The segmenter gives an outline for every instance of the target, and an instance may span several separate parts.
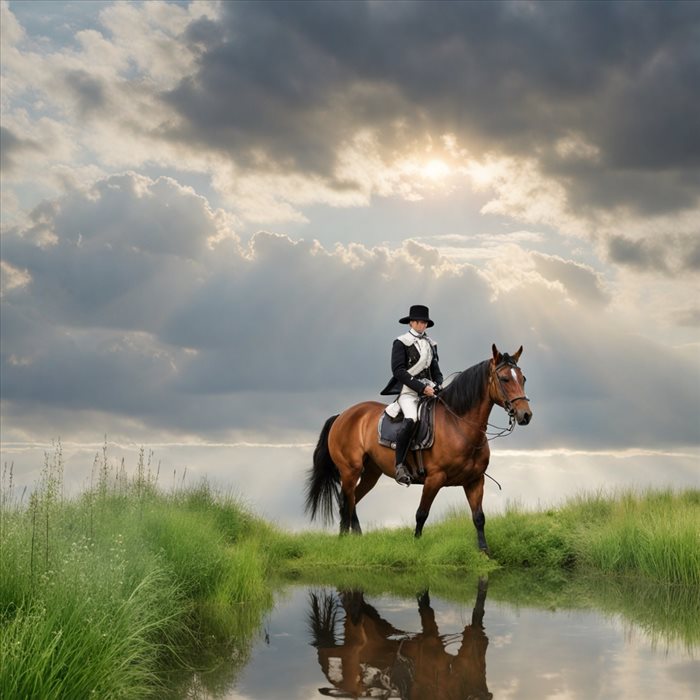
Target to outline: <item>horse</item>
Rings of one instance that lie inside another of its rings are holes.
[[[318,688],[320,695],[336,698],[387,698],[459,700],[466,698],[489,700],[494,696],[488,690],[486,675],[486,656],[488,641],[483,622],[487,589],[487,579],[480,579],[471,619],[461,633],[441,634],[427,589],[417,596],[421,631],[412,633],[397,628],[383,618],[374,606],[367,602],[361,591],[339,591],[338,596],[313,593],[310,598],[309,628],[322,672],[332,686]],[[342,640],[338,638],[340,619],[343,612]]]
[[[510,417],[510,427],[529,424],[533,415],[524,388],[526,379],[517,363],[523,351],[522,345],[514,354],[503,353],[493,344],[491,357],[461,372],[430,401],[435,401],[433,445],[422,453],[422,465],[424,474],[422,495],[416,514],[415,538],[421,537],[433,501],[443,486],[460,486],[464,489],[476,531],[479,550],[490,555],[484,531],[485,519],[482,507],[485,476],[490,457],[487,431],[490,413],[495,404],[504,408]],[[362,531],[356,511],[357,504],[372,489],[383,474],[393,478],[395,474],[395,462],[393,449],[378,444],[378,422],[387,405],[373,401],[368,401],[351,406],[340,414],[331,416],[324,425],[313,455],[313,465],[307,475],[305,509],[313,522],[319,515],[327,525],[334,521],[334,504],[339,508],[341,536],[350,532],[360,535]]]

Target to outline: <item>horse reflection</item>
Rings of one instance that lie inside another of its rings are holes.
[[[320,695],[338,698],[399,698],[403,700],[489,700],[492,696],[487,687],[485,658],[488,641],[483,625],[484,607],[487,587],[485,581],[480,581],[470,624],[466,626],[461,634],[440,635],[427,590],[417,597],[421,626],[420,633],[410,633],[396,628],[382,617],[373,606],[366,602],[362,593],[355,591],[339,592],[337,597],[332,594],[311,594],[310,628],[321,668],[332,687],[319,688]],[[341,608],[344,613],[342,643],[338,642],[336,629],[340,626]],[[448,652],[447,647],[456,642],[460,644],[456,655]]]

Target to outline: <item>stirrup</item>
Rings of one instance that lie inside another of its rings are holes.
[[[397,483],[401,485],[410,486],[412,482],[412,476],[407,468],[404,464],[400,464],[396,466],[396,470],[395,479]]]

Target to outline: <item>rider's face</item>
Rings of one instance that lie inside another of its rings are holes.
[[[411,320],[409,322],[410,327],[418,333],[423,333],[426,329],[428,324],[427,321]]]

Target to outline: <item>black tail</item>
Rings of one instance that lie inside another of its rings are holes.
[[[319,514],[325,524],[332,524],[334,520],[334,507],[339,504],[340,490],[340,478],[338,470],[331,457],[328,447],[328,437],[331,427],[339,415],[334,415],[327,420],[321,432],[318,443],[313,454],[313,466],[309,471],[306,484],[306,496],[305,511],[309,514],[312,522]]]

